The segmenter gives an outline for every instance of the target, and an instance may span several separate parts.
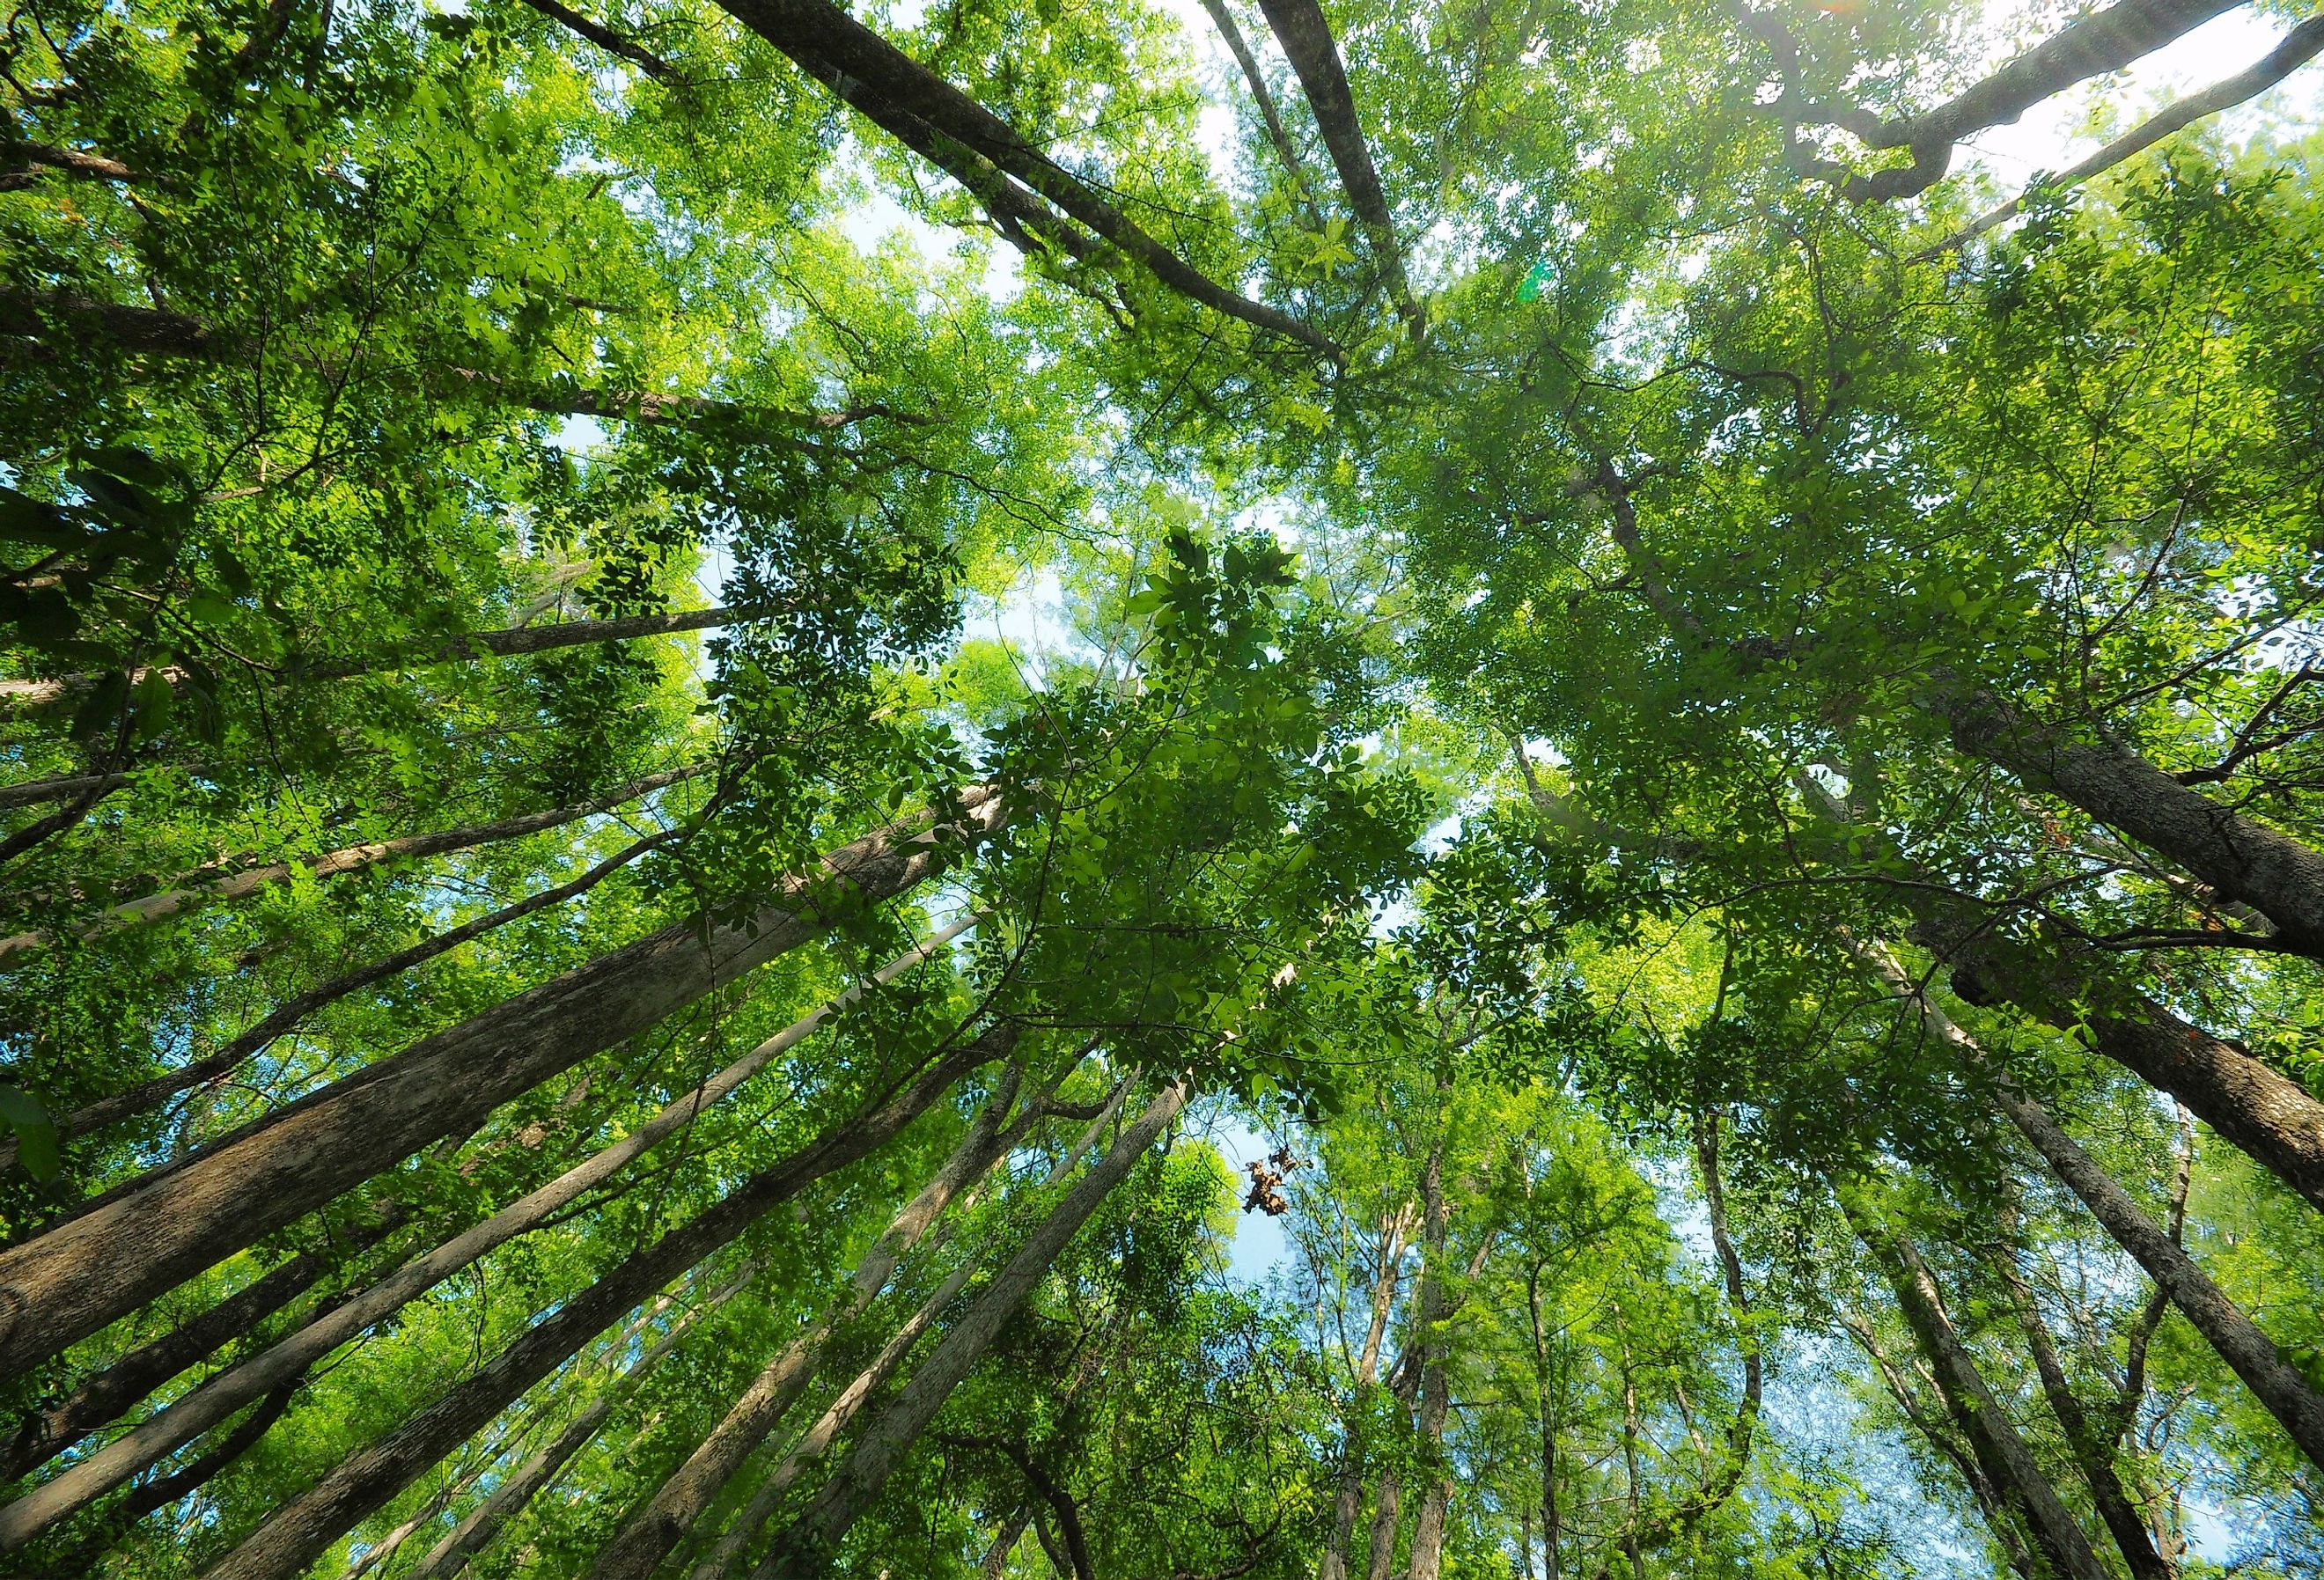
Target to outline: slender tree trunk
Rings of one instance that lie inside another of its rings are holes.
[[[93,792],[100,797],[115,792],[131,783],[131,775],[117,772],[70,775],[25,781],[0,788],[0,809],[11,809],[48,801],[70,799]]]
[[[1372,1288],[1370,1311],[1365,1338],[1353,1371],[1353,1380],[1359,1396],[1375,1381],[1386,1329],[1399,1284],[1403,1239],[1413,1208],[1409,1203],[1382,1221],[1378,1247],[1379,1260]],[[1363,1464],[1351,1429],[1347,1463],[1342,1468],[1335,1495],[1333,1521],[1316,1580],[1345,1580],[1347,1547],[1361,1504]]]
[[[2066,1444],[2090,1490],[2094,1505],[2135,1580],[2173,1580],[2173,1573],[2156,1552],[2144,1521],[2131,1503],[2116,1473],[2110,1444],[2101,1441],[2073,1391],[2048,1329],[2010,1251],[1997,1252],[1992,1261],[2008,1291],[2047,1400],[2059,1422]]]
[[[759,1045],[614,1142],[467,1230],[413,1260],[263,1353],[216,1378],[0,1511],[0,1550],[21,1542],[215,1425],[251,1399],[285,1385],[338,1347],[499,1246],[543,1224],[693,1121],[860,996],[857,987],[844,993]],[[891,982],[973,923],[964,918],[873,975],[873,983]]]
[[[2033,958],[1992,930],[1992,918],[1981,908],[1927,880],[1907,864],[1905,872],[1920,881],[1900,887],[1899,897],[1914,917],[1913,938],[1949,967],[1955,992],[1975,1005],[2007,1003],[2060,1029],[2081,1028],[2094,1050],[2115,1060],[2209,1123],[2216,1131],[2319,1208],[2324,1206],[2324,1104],[2265,1063],[2189,1023],[2144,994],[2116,990],[2093,976],[2085,949],[2067,943],[2048,958]],[[1841,819],[1845,814],[1811,778],[1800,786],[1810,804],[1829,818]]]
[[[2122,1187],[2063,1132],[2043,1108],[1987,1063],[1981,1048],[1921,993],[1895,961],[1877,949],[1861,951],[1892,992],[1914,1003],[1926,1026],[1977,1068],[1996,1076],[1996,1100],[2004,1113],[2092,1213],[2112,1238],[2136,1261],[2311,1460],[2324,1466],[2324,1400],[2256,1326],[2207,1277],[2172,1236],[2153,1222]]]
[[[820,1458],[853,1421],[867,1401],[885,1386],[923,1335],[965,1288],[980,1264],[973,1255],[965,1259],[888,1339],[876,1357],[846,1385],[782,1459],[691,1573],[689,1580],[719,1580],[729,1572],[750,1541],[772,1519],[799,1474]],[[1131,1085],[1127,1077],[1117,1084],[1111,1095],[1080,1137],[1061,1154],[1043,1183],[1042,1189],[1056,1184],[1095,1141],[1112,1119]],[[1029,1503],[1022,1510],[1018,1536],[1034,1517]]]
[[[1911,1242],[1882,1224],[1880,1206],[1868,1198],[1861,1181],[1840,1185],[1835,1191],[1849,1223],[1884,1271],[1902,1309],[1987,1473],[2024,1519],[2036,1547],[2059,1575],[2076,1580],[2108,1580],[2108,1574],[1987,1384],[1950,1320],[1936,1284]]]
[[[190,877],[164,891],[113,907],[66,929],[79,938],[88,939],[126,929],[153,925],[200,904],[242,898],[301,872],[319,881],[368,869],[393,860],[424,858],[508,841],[583,820],[670,785],[700,776],[715,765],[705,762],[647,776],[578,803],[488,823],[346,846],[310,856],[242,869],[211,882],[193,882]],[[0,969],[12,969],[31,955],[54,944],[54,933],[31,930],[0,938]]]
[[[2053,726],[2028,717],[1993,694],[1979,693],[1953,701],[1947,709],[1954,741],[1963,751],[2006,768],[2032,787],[2059,796],[2105,824],[2163,854],[2227,899],[2249,905],[2275,923],[2277,940],[2311,958],[2324,960],[2324,852],[2209,799],[2119,744],[2076,742]]]
[[[944,847],[971,841],[1000,826],[1002,803],[991,790],[971,790],[961,823],[932,829],[920,818],[889,826],[830,855],[817,875],[788,881],[776,901],[734,928],[695,919],[639,939],[269,1114],[189,1158],[112,1190],[35,1239],[0,1253],[0,1372],[29,1368],[438,1139],[468,1132],[501,1104],[628,1037],[818,933],[844,910],[907,892],[935,867]]]
[[[1923,1406],[1895,1361],[1886,1354],[1871,1326],[1858,1313],[1844,1312],[1840,1320],[1874,1365],[1903,1415],[1937,1453],[1955,1467],[2010,1570],[2028,1580],[2042,1580],[1999,1489],[1987,1474],[1984,1466],[1960,1438]],[[1941,1404],[1958,1424],[1960,1418],[1958,1401],[1940,1388]]]
[[[0,1453],[0,1483],[16,1480],[89,1433],[119,1418],[127,1409],[216,1350],[245,1335],[309,1289],[343,1261],[378,1243],[403,1218],[401,1208],[392,1208],[349,1235],[336,1255],[315,1251],[296,1254],[200,1315],[124,1356],[75,1386],[69,1393],[23,1418]]]
[[[886,1104],[838,1125],[570,1297],[485,1365],[384,1437],[351,1455],[313,1488],[278,1509],[267,1521],[206,1573],[205,1580],[291,1580],[342,1534],[387,1503],[417,1476],[512,1404],[629,1309],[742,1234],[764,1214],[816,1181],[882,1147],[969,1070],[1006,1052],[1015,1035],[1005,1028],[959,1048]]]
[[[351,993],[436,957],[514,920],[586,893],[606,877],[677,836],[677,829],[644,836],[568,882],[536,893],[352,971],[330,978],[283,1003],[217,1052],[74,1112],[58,1126],[65,1138],[79,1137],[158,1106],[185,1089],[218,1081],[309,1016]],[[0,1169],[14,1162],[17,1142],[13,1136],[0,1141]]]
[[[1385,1468],[1375,1481],[1373,1514],[1368,1529],[1367,1580],[1390,1580],[1394,1568],[1395,1548],[1401,1511],[1401,1482],[1397,1471]]]
[[[554,1480],[573,1457],[595,1437],[613,1411],[700,1319],[747,1287],[752,1274],[747,1270],[689,1309],[590,1400],[559,1433],[503,1480],[423,1556],[403,1580],[456,1580],[472,1560]]]
[[[1416,1510],[1407,1566],[1408,1580],[1438,1580],[1451,1482],[1441,1466],[1443,1427],[1449,1409],[1449,1344],[1442,1334],[1447,1306],[1443,1262],[1447,1248],[1451,1215],[1443,1183],[1443,1143],[1441,1136],[1424,1169],[1422,1181],[1424,1258],[1418,1293],[1415,1343],[1420,1345],[1417,1429],[1418,1459],[1425,1477]]]
[[[810,1380],[830,1333],[863,1312],[887,1283],[899,1261],[958,1193],[984,1174],[1002,1153],[1004,1112],[1014,1099],[1016,1082],[1013,1070],[936,1174],[899,1212],[857,1266],[846,1294],[833,1311],[779,1351],[705,1440],[661,1484],[600,1554],[588,1572],[589,1580],[644,1580],[696,1522],[709,1504],[786,1413]]]
[[[890,1408],[859,1439],[846,1464],[832,1477],[804,1513],[784,1532],[758,1573],[761,1580],[821,1575],[825,1562],[959,1382],[987,1350],[1075,1233],[1175,1117],[1185,1101],[1188,1087],[1183,1080],[1171,1082],[1075,1186],[1004,1267],[918,1370]]]

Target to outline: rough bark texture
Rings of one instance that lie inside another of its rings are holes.
[[[983,165],[1007,174],[1146,268],[1164,283],[1202,305],[1335,356],[1340,350],[1326,336],[1279,310],[1242,298],[1189,265],[985,108],[826,0],[722,0],[723,8],[868,118],[950,171],[975,192],[991,184]]]
[[[469,1132],[503,1102],[630,1036],[817,933],[844,910],[906,892],[936,866],[942,848],[972,840],[999,826],[1002,806],[996,793],[978,788],[963,798],[967,813],[960,824],[930,829],[921,818],[893,824],[832,853],[816,876],[788,881],[774,902],[737,928],[684,922],[632,943],[267,1115],[189,1158],[109,1192],[47,1233],[0,1254],[0,1371],[30,1367],[435,1141]]]
[[[83,1437],[111,1421],[157,1388],[231,1341],[244,1335],[307,1290],[340,1262],[341,1257],[311,1251],[295,1255],[198,1316],[126,1355],[21,1421],[0,1453],[0,1483],[15,1480]],[[383,1239],[401,1217],[401,1210],[392,1210],[349,1237],[341,1255],[353,1255]]]
[[[290,1383],[337,1348],[500,1246],[551,1221],[735,1090],[862,995],[853,987],[751,1049],[616,1141],[445,1243],[433,1247],[254,1357],[209,1381],[0,1511],[0,1547],[22,1541],[223,1420],[249,1400]],[[873,974],[872,983],[890,983],[974,923],[966,917]]]
[[[573,1295],[484,1366],[389,1434],[349,1456],[312,1489],[281,1507],[257,1530],[206,1573],[206,1580],[291,1580],[341,1535],[388,1502],[416,1477],[483,1427],[632,1307],[739,1236],[762,1215],[818,1178],[858,1160],[890,1140],[972,1067],[1005,1053],[1015,1036],[1006,1029],[959,1048],[888,1104],[841,1124]]]
[[[838,1310],[782,1347],[745,1390],[715,1428],[601,1551],[588,1573],[589,1580],[644,1580],[695,1525],[706,1508],[790,1408],[815,1372],[825,1342],[835,1326],[861,1314],[885,1285],[901,1257],[922,1235],[951,1200],[993,1164],[1002,1143],[1001,1118],[1014,1098],[1014,1080],[988,1101],[970,1130],[932,1178],[900,1211],[858,1265]]]
[[[1878,1207],[1868,1200],[1859,1181],[1840,1188],[1839,1198],[1850,1224],[1880,1265],[1915,1336],[1948,1394],[1958,1402],[1960,1421],[1987,1470],[2024,1518],[2035,1545],[2058,1574],[2074,1580],[2109,1580],[2108,1574],[1986,1383],[1951,1322],[1935,1282],[1910,1241],[1882,1224]]]
[[[192,875],[164,891],[115,906],[68,929],[79,938],[91,938],[127,928],[153,925],[200,904],[244,897],[302,870],[318,882],[399,859],[422,859],[519,838],[583,820],[652,792],[702,775],[714,765],[705,762],[646,776],[577,803],[493,822],[346,846],[304,857],[240,869],[208,882],[195,882]],[[0,969],[11,969],[25,956],[54,943],[54,934],[32,930],[0,938]]]
[[[1085,1174],[991,1282],[913,1375],[890,1408],[860,1438],[846,1463],[823,1488],[807,1510],[784,1533],[758,1573],[759,1580],[820,1575],[835,1549],[962,1379],[982,1355],[1075,1233],[1185,1104],[1188,1087],[1180,1080],[1170,1084]]]
[[[2275,923],[2277,941],[2312,958],[2324,960],[2324,853],[2212,800],[2120,744],[2080,743],[1986,692],[1954,702],[1948,709],[1954,741],[1964,752],[2004,766],[2034,788],[2059,796],[2101,822],[2166,855],[2228,901],[2246,903]]]

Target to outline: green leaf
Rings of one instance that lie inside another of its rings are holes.
[[[14,1132],[18,1141],[17,1160],[32,1178],[44,1182],[55,1178],[61,1171],[60,1135],[54,1122],[36,1097],[12,1083],[0,1083],[0,1123]]]

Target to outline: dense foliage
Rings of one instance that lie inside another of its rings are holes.
[[[1941,0],[1605,0],[1581,6],[838,5],[830,0],[24,0],[0,37],[0,1573],[222,1580],[1059,1575],[1067,1580],[2324,1575],[2324,223],[2297,91],[2238,112],[2324,51],[2324,18],[2189,0],[1981,9]],[[2116,74],[2214,24],[2272,44],[2248,70],[2133,119]],[[1975,157],[1995,129],[2082,106],[2103,147],[2012,192]]]

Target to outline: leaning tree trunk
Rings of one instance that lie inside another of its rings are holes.
[[[1952,1324],[1933,1280],[1911,1242],[1881,1224],[1879,1206],[1866,1199],[1860,1181],[1840,1186],[1835,1193],[1852,1228],[1884,1271],[1906,1319],[1987,1473],[2024,1518],[2036,1546],[2059,1575],[2074,1580],[2109,1580],[2108,1574],[1987,1384]]]
[[[1914,917],[1913,938],[1949,968],[1956,993],[1979,1006],[2006,1002],[2061,1030],[2081,1028],[2093,1049],[2166,1093],[2310,1202],[2324,1208],[2324,1104],[2263,1061],[2191,1024],[2145,995],[2115,987],[2098,977],[2088,948],[2066,943],[2047,957],[2034,956],[1996,933],[1984,908],[1943,888],[1889,845],[1890,873],[1914,881],[1897,885],[1899,899]],[[1813,780],[1803,776],[1799,786],[1812,808],[1831,822],[1844,821],[1844,812]]]
[[[904,893],[936,867],[945,848],[997,828],[1002,808],[997,793],[979,788],[965,795],[961,822],[933,829],[918,818],[890,825],[830,855],[817,876],[788,880],[777,901],[732,928],[695,918],[631,943],[255,1121],[186,1160],[109,1191],[43,1234],[0,1254],[0,1372],[29,1368],[429,1143],[470,1131],[503,1103],[630,1036],[818,933],[848,909]]]
[[[2091,1492],[2093,1505],[2108,1531],[2134,1580],[2174,1580],[2172,1569],[2162,1561],[2144,1522],[2131,1501],[2116,1470],[2112,1444],[2100,1438],[2072,1389],[2049,1329],[2015,1261],[2014,1250],[2005,1248],[1995,1252],[1992,1261],[2007,1290],[2022,1332],[2026,1339],[2044,1395],[2057,1418],[2067,1446]]]
[[[1172,1082],[1080,1180],[1003,1268],[917,1371],[891,1405],[859,1440],[847,1461],[781,1537],[758,1573],[759,1580],[821,1575],[839,1544],[963,1378],[988,1349],[1079,1228],[1120,1182],[1184,1104],[1189,1089],[1183,1079]]]
[[[695,1324],[746,1288],[754,1273],[748,1269],[694,1305],[597,1393],[553,1439],[528,1458],[421,1557],[403,1580],[454,1580],[480,1551],[542,1491],[551,1484],[567,1464],[590,1442],[622,1402],[681,1341]]]
[[[0,1511],[0,1548],[14,1545],[112,1488],[225,1418],[249,1400],[284,1386],[337,1348],[503,1244],[549,1223],[739,1087],[861,996],[860,985],[822,1005],[705,1080],[628,1133],[510,1205],[411,1261],[259,1354],[211,1380]],[[890,983],[974,923],[965,916],[872,975],[873,984]]]
[[[2035,789],[2047,791],[2169,857],[2226,899],[2248,905],[2275,924],[2275,940],[2311,958],[2324,960],[2324,852],[2204,797],[2122,744],[2077,742],[2052,725],[2029,718],[1990,693],[1978,693],[1954,701],[1947,709],[1954,741],[1964,751],[2006,768]]]
[[[821,1458],[853,1423],[868,1400],[887,1384],[921,1338],[963,1291],[981,1263],[973,1255],[966,1257],[888,1339],[873,1360],[854,1377],[787,1453],[692,1571],[689,1580],[722,1580],[750,1542],[773,1517],[799,1475]],[[1095,1141],[1118,1110],[1131,1084],[1123,1078],[1079,1138],[1060,1154],[1039,1188],[1053,1187]],[[1012,1125],[1012,1136],[1021,1139],[1021,1133]]]
[[[0,1452],[0,1483],[13,1482],[112,1420],[175,1376],[232,1341],[247,1335],[309,1289],[341,1262],[342,1259],[318,1251],[296,1254],[200,1315],[125,1355],[23,1418]],[[349,1235],[340,1255],[353,1256],[383,1240],[402,1218],[401,1207],[392,1207]]]
[[[837,1326],[862,1314],[887,1283],[899,1261],[956,1195],[986,1172],[1003,1153],[1008,1139],[1001,1125],[1004,1111],[1014,1099],[1016,1082],[1013,1070],[933,1178],[901,1208],[854,1270],[849,1290],[835,1309],[778,1352],[702,1443],[661,1484],[601,1552],[588,1573],[589,1580],[644,1580],[695,1525],[706,1509],[789,1409],[811,1377],[828,1336]]]
[[[205,1574],[205,1580],[292,1580],[345,1532],[383,1506],[420,1474],[518,1400],[632,1307],[740,1236],[769,1211],[824,1176],[862,1159],[890,1141],[971,1069],[1006,1052],[1015,1035],[1006,1027],[956,1049],[900,1095],[872,1113],[853,1118],[754,1178],[715,1205],[572,1296],[475,1373],[386,1436],[346,1458],[309,1491],[280,1507],[266,1522]]]
[[[488,656],[522,656],[585,645],[607,644],[652,636],[723,627],[750,617],[733,609],[717,608],[537,625],[460,633],[418,642],[396,651],[355,659],[317,662],[294,660],[283,667],[290,678],[305,681],[340,679],[410,669],[468,662]],[[48,707],[86,691],[107,677],[92,671],[42,679],[0,679],[0,708]],[[157,675],[176,688],[189,678],[187,670],[173,665],[136,670],[133,681]],[[0,791],[0,807],[16,804]]]
[[[217,1052],[73,1112],[57,1126],[64,1139],[81,1136],[157,1107],[188,1088],[216,1083],[320,1009],[365,987],[432,959],[500,927],[587,892],[604,879],[678,836],[678,829],[647,836],[599,862],[569,882],[539,892],[366,965],[334,976],[285,1001]],[[0,1169],[14,1161],[17,1143],[14,1136],[0,1141]]]
[[[2300,1372],[2285,1362],[2273,1342],[2209,1279],[2174,1238],[2144,1213],[2125,1189],[2061,1129],[2048,1113],[1987,1060],[1983,1049],[1923,993],[1891,957],[1875,947],[1858,951],[1894,994],[1914,1003],[1926,1027],[1961,1054],[1971,1068],[1994,1076],[1996,1104],[2061,1178],[2246,1385],[2310,1460],[2324,1466],[2324,1400]]]

